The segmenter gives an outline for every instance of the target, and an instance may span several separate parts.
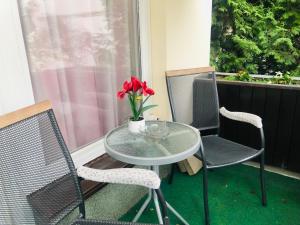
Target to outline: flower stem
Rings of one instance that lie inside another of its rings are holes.
[[[141,104],[138,110],[138,114],[140,115],[143,108],[144,103],[149,99],[150,95],[146,97],[146,98]]]
[[[134,95],[130,94],[128,94],[128,98],[130,103],[131,109],[133,115],[132,116],[133,120],[136,120],[136,112],[137,114],[136,110],[136,107]]]

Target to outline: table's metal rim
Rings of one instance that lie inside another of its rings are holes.
[[[171,122],[169,121],[167,122],[179,124],[187,127],[194,131],[197,135],[197,140],[196,144],[192,147],[180,153],[169,156],[158,157],[146,158],[134,156],[130,156],[126,154],[120,153],[116,151],[108,145],[107,141],[107,137],[113,132],[117,129],[118,129],[127,125],[125,125],[119,126],[113,129],[106,134],[104,140],[104,144],[106,152],[111,156],[116,159],[123,162],[132,164],[137,165],[149,166],[156,165],[162,165],[169,164],[181,161],[193,155],[198,151],[200,147],[201,139],[200,132],[195,128],[189,125],[183,123],[175,122]]]

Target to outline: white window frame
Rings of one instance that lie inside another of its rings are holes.
[[[19,16],[17,0],[0,0],[0,26],[2,35],[0,35],[0,66],[1,70],[0,77],[0,113],[3,114],[34,103],[34,100],[29,70],[26,53],[22,32],[21,24]]]
[[[148,0],[140,0],[138,1],[139,25],[140,47],[141,64],[142,76],[142,80],[146,80],[148,84],[148,86],[152,86],[152,80],[151,73],[152,75],[151,66],[151,41],[150,18],[150,1]]]
[[[10,112],[35,103],[33,93],[29,68],[24,41],[19,13],[18,3],[17,0],[0,0],[0,25],[3,35],[0,35],[0,63],[1,72],[0,75],[0,115]],[[139,0],[139,23],[140,29],[141,57],[141,63],[143,79],[151,83],[150,74],[150,52],[149,39],[150,35],[149,26],[149,0]],[[104,142],[104,138],[101,139],[82,148],[71,154],[76,167],[83,165],[105,153]]]

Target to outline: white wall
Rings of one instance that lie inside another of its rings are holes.
[[[29,73],[28,65],[26,55],[22,34],[18,12],[17,0],[0,0],[0,27],[1,27],[0,44],[0,115],[34,103],[34,101]]]
[[[153,99],[153,103],[160,105],[154,109],[152,112],[160,118],[170,120],[171,116],[170,112],[165,79],[165,71],[168,70],[194,68],[196,67],[209,66],[210,43],[211,23],[212,0],[150,0],[150,21],[151,57],[151,77],[154,90],[156,90],[156,94]]]
[[[211,15],[211,0],[167,0],[166,15],[166,34],[167,70],[181,69],[186,68],[192,68],[209,65],[210,43]]]
[[[0,42],[0,115],[31,104],[34,102],[28,68],[24,44],[22,37],[22,34],[18,12],[17,0],[0,0],[0,25],[1,29]],[[1,208],[5,204],[3,194],[2,186],[0,181],[0,204]],[[8,221],[8,219],[0,219],[0,224],[13,224],[13,221]]]

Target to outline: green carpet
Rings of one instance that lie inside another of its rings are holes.
[[[209,202],[212,225],[300,225],[300,181],[273,173],[266,172],[267,197],[268,203],[266,207],[262,206],[260,198],[259,174],[259,170],[253,167],[241,165],[230,167],[217,169],[208,173],[209,187]],[[177,172],[174,177],[173,184],[169,185],[164,181],[162,184],[162,190],[167,201],[192,225],[197,225],[204,224],[204,218],[202,192],[202,174],[200,173],[194,176],[190,176]],[[144,213],[138,222],[157,222],[157,218],[152,204]],[[130,221],[134,216],[145,198],[120,219],[124,221]],[[170,212],[171,224],[182,224]]]

